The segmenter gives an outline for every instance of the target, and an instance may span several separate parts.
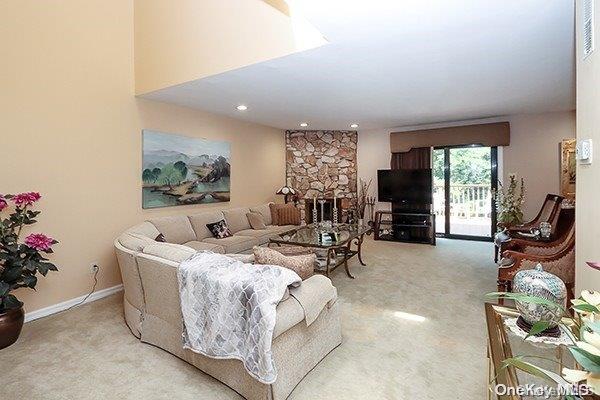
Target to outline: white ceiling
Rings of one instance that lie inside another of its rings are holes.
[[[349,123],[358,122],[361,129],[381,128],[505,115],[567,110],[575,108],[574,5],[572,0],[299,0],[304,15],[331,43],[325,46],[154,92],[142,97],[184,105],[280,128],[297,128],[300,122],[309,122],[309,129],[348,129]],[[248,110],[242,113],[234,108],[239,104],[247,104]]]

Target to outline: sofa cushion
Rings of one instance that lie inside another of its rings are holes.
[[[204,239],[203,242],[219,245],[225,247],[225,253],[239,253],[248,250],[252,249],[254,246],[259,244],[261,242],[256,238],[247,236],[237,235],[221,239],[211,238]]]
[[[184,245],[189,247],[197,251],[211,251],[217,253],[221,253],[221,254],[225,253],[225,249],[224,247],[220,245],[203,242],[197,241],[192,241],[184,243]]]
[[[250,212],[246,214],[250,225],[252,229],[257,230],[265,230],[266,228],[266,224],[264,220],[264,217],[259,213],[254,212]]]
[[[262,215],[265,223],[267,225],[271,225],[272,223],[271,210],[269,205],[273,203],[269,203],[259,206],[251,207],[250,210],[252,212],[257,213]]]
[[[162,217],[149,220],[158,230],[163,235],[167,242],[172,243],[181,244],[196,239],[196,235],[187,216],[183,215]]]
[[[271,230],[266,229],[264,230],[257,230],[250,229],[246,230],[243,230],[237,233],[240,235],[252,237],[256,239],[259,245],[268,243],[270,238],[274,238],[278,236],[278,232]]]
[[[257,238],[264,238],[269,239],[267,238],[275,237],[279,235],[278,231],[271,229],[258,230],[250,229],[246,229],[248,230],[243,230],[238,232],[238,235],[247,236]]]
[[[124,232],[126,233],[121,234],[117,239],[120,244],[127,249],[137,252],[141,252],[147,245],[151,245],[157,243],[157,242],[151,239],[146,236],[134,233]]]
[[[169,243],[157,243],[155,244],[148,245],[143,249],[143,253],[151,255],[171,261],[179,263],[187,259],[196,253],[196,251],[188,246],[184,245]]]
[[[200,241],[206,238],[213,237],[212,234],[206,225],[224,219],[224,214],[220,211],[212,211],[196,214],[189,216],[189,219],[194,231],[196,236],[196,240]]]
[[[230,230],[234,234],[242,230],[251,228],[248,219],[245,215],[249,212],[249,208],[237,208],[223,211],[224,216]]]

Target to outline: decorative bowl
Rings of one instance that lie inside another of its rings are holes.
[[[564,282],[557,276],[544,271],[542,265],[538,263],[535,269],[518,271],[513,280],[513,292],[526,294],[530,296],[540,297],[560,305],[564,308],[566,300],[567,292]],[[517,309],[526,323],[532,325],[540,321],[548,321],[550,324],[549,328],[556,328],[562,317],[562,309],[542,304],[537,304],[520,301],[515,301]]]

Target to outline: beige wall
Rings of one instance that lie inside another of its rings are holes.
[[[600,261],[600,207],[598,206],[600,195],[600,93],[600,47],[599,43],[600,33],[600,6],[596,1],[595,14],[595,51],[583,61],[581,50],[581,1],[577,0],[577,25],[577,51],[576,57],[577,69],[577,139],[592,139],[595,152],[593,163],[589,165],[578,165],[576,191],[577,202],[576,217],[576,292],[585,289],[600,290],[600,272],[587,267],[585,261]]]
[[[453,125],[461,125],[503,121],[509,121],[511,126],[511,145],[503,148],[500,152],[502,165],[500,170],[505,179],[513,172],[525,178],[527,191],[524,211],[526,218],[534,217],[547,193],[559,193],[559,142],[564,138],[574,138],[575,126],[575,113],[570,111],[552,113],[523,115],[459,122],[451,124],[434,124],[417,127],[405,127],[363,131],[359,131],[358,158],[358,176],[364,180],[373,179],[374,191],[376,191],[376,179],[377,169],[390,169],[390,143],[389,138],[390,132],[407,131],[418,129],[427,129]],[[389,209],[389,203],[378,203],[379,209]]]
[[[357,172],[358,178],[366,182],[372,181],[371,187],[372,195],[377,196],[377,170],[390,168],[391,155],[390,144],[390,133],[391,129],[380,129],[378,130],[371,130],[359,131],[357,154]],[[391,203],[385,202],[377,202],[376,206],[376,210],[391,210]]]
[[[60,241],[52,260],[59,266],[60,271],[40,280],[37,293],[26,291],[17,294],[25,303],[28,312],[87,293],[93,284],[88,264],[98,261],[101,268],[98,290],[121,283],[111,242],[123,229],[147,218],[167,214],[199,212],[212,206],[184,206],[145,211],[141,210],[141,128],[230,141],[232,153],[232,202],[220,205],[224,207],[257,204],[273,199],[276,188],[284,182],[285,172],[284,136],[282,131],[216,116],[194,110],[134,98],[133,57],[133,1],[117,0],[64,0],[59,3],[34,0],[8,0],[0,2],[0,40],[2,51],[0,69],[0,118],[1,122],[0,194],[32,190],[41,191],[43,198],[38,207],[44,212],[33,231],[48,233]]]
[[[262,0],[135,0],[135,49],[136,93],[141,94],[260,62],[323,45],[327,42],[317,30],[292,11],[290,17]]]
[[[504,181],[508,181],[508,175],[513,172],[525,179],[526,195],[526,201],[524,207],[525,220],[535,217],[547,193],[553,193],[560,194],[560,159],[559,144],[564,138],[575,138],[575,111],[528,115],[512,116],[508,118],[511,126],[511,145],[503,148],[503,157]]]

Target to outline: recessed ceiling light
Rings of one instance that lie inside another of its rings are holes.
[[[352,128],[357,128],[360,126],[356,123],[353,123],[349,126]]]
[[[302,127],[306,127],[309,125],[307,124],[309,123],[303,122],[299,124],[301,128]]]
[[[245,111],[249,108],[245,105],[241,104],[236,107],[238,111]]]

